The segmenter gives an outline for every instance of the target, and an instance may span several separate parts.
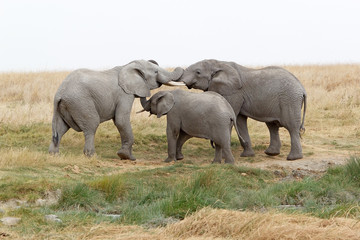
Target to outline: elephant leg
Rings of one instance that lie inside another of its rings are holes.
[[[177,140],[176,147],[176,159],[178,160],[182,160],[184,157],[182,153],[182,147],[185,142],[189,139],[193,137],[189,135],[184,132],[185,131],[180,130],[179,136]]]
[[[86,156],[90,157],[94,155],[95,151],[94,139],[97,127],[93,128],[92,128],[84,130],[84,134],[85,140],[84,150],[83,151]]]
[[[168,158],[163,161],[166,162],[176,161],[177,141],[178,136],[180,131],[181,130],[174,127],[171,127],[169,123],[169,117],[166,131],[167,135],[168,151]]]
[[[77,131],[83,131],[85,139],[85,143],[83,151],[85,155],[91,157],[95,153],[94,138],[97,129],[100,123],[100,118],[93,101],[79,101],[78,104],[83,108],[68,107],[68,113],[71,117],[74,124],[78,127]]]
[[[215,144],[215,156],[212,162],[212,163],[216,163],[220,164],[222,159],[222,150],[221,146],[216,143]]]
[[[81,130],[83,131],[85,139],[85,143],[83,151],[86,156],[90,157],[94,155],[95,151],[94,139],[96,131],[100,123],[100,119],[96,111],[94,109],[90,115],[89,121],[78,121],[77,123]],[[81,118],[84,119],[86,118]]]
[[[280,154],[281,143],[279,135],[279,127],[276,123],[272,122],[266,122],[266,124],[269,130],[270,134],[270,144],[268,148],[265,151],[266,154],[271,156],[275,156]]]
[[[52,134],[53,138],[50,144],[49,149],[49,153],[54,154],[59,153],[59,149],[60,143],[62,137],[69,129],[69,127],[59,115],[55,115],[53,119],[53,130]]]
[[[134,138],[131,125],[130,122],[130,115],[132,106],[134,99],[133,95],[129,95],[128,94],[127,99],[123,99],[121,100],[125,100],[117,106],[115,114],[114,123],[116,126],[120,134],[122,147],[118,150],[117,155],[118,155],[120,159],[125,159],[136,160],[136,159],[132,154],[132,146],[134,142]]]
[[[230,164],[234,164],[235,161],[232,153],[231,150],[230,146],[226,147],[223,147],[222,149],[222,153],[225,159],[225,163]]]
[[[287,160],[294,160],[303,158],[302,149],[300,138],[300,133],[298,129],[294,128],[296,130],[290,130],[288,129],[290,134],[291,140],[291,150],[288,156],[287,155]]]
[[[239,114],[237,117],[237,119],[236,123],[240,133],[245,142],[244,144],[239,138],[241,144],[244,149],[240,156],[243,157],[247,157],[254,156],[255,154],[251,146],[251,142],[250,137],[248,132],[247,123],[247,117]]]

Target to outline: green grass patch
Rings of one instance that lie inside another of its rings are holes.
[[[119,198],[123,197],[127,191],[131,188],[131,183],[125,179],[126,178],[122,175],[115,175],[111,176],[105,176],[97,180],[92,181],[89,185],[97,190],[102,191],[105,195],[105,199],[110,202],[112,202]]]
[[[107,212],[120,212],[122,216],[119,221],[128,224],[146,224],[157,219],[165,219],[169,218],[183,219],[186,215],[208,206],[215,208],[234,209],[246,209],[250,210],[266,208],[281,209],[281,206],[293,206],[292,211],[310,213],[316,216],[326,218],[334,216],[348,216],[359,218],[360,191],[356,181],[349,181],[353,178],[347,172],[350,164],[358,164],[351,159],[347,165],[330,169],[321,179],[307,178],[300,181],[292,181],[276,182],[273,174],[267,171],[236,166],[220,165],[211,165],[203,167],[197,166],[188,166],[184,164],[176,164],[168,167],[132,173],[126,173],[97,179],[87,184],[86,191],[97,190],[103,197],[96,197],[107,202]],[[101,209],[102,204],[98,202],[93,203],[99,207],[86,207],[90,209]],[[74,205],[69,203],[70,210]],[[82,202],[77,199],[77,203]]]
[[[51,136],[51,124],[35,123],[36,124],[22,125],[17,125],[0,124],[0,147],[8,147],[23,148],[25,147],[39,151],[45,151],[50,144]],[[47,138],[43,136],[49,136]]]
[[[305,213],[322,218],[339,217],[348,217],[360,219],[360,194],[356,168],[358,163],[357,158],[353,157],[349,160],[348,165],[331,168],[320,178],[314,178],[308,177],[301,180],[287,180],[279,181],[272,172],[239,166],[227,165],[208,165],[204,166],[183,164],[183,163],[154,169],[95,177],[70,182],[62,188],[62,195],[57,204],[51,207],[29,208],[13,211],[9,215],[24,218],[19,231],[29,232],[29,227],[34,232],[56,227],[61,228],[74,225],[96,224],[102,222],[126,224],[135,224],[147,226],[163,226],[169,223],[180,219],[204,207],[239,210],[275,209],[279,211]],[[42,216],[46,214],[55,214],[62,220],[61,224],[44,222]],[[120,217],[114,219],[110,218],[105,214],[116,214]],[[25,191],[15,186],[9,187],[18,192]]]
[[[96,190],[91,188],[87,184],[79,183],[74,186],[68,186],[63,189],[61,198],[59,200],[57,207],[61,209],[82,209],[90,211],[96,211],[99,207],[103,205],[104,201],[104,197],[101,193]]]

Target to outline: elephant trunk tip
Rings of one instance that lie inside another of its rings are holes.
[[[172,80],[175,81],[179,81],[182,76],[184,72],[184,69],[180,67],[178,67],[174,69],[172,73]]]
[[[143,108],[144,109],[136,113],[138,113],[146,111],[150,111],[150,103],[148,99],[147,101],[145,97],[141,97],[140,100],[141,105]]]

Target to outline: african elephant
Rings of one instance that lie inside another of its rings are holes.
[[[253,69],[244,67],[233,62],[229,62],[214,60],[203,60],[192,65],[187,68],[179,80],[184,82],[188,88],[200,89],[206,91],[214,91],[220,94],[227,99],[234,111],[237,118],[236,122],[241,135],[247,144],[242,144],[244,150],[240,156],[246,157],[254,155],[247,127],[247,117],[260,121],[265,122],[270,132],[270,144],[265,153],[272,156],[279,155],[281,144],[278,131],[280,127],[284,127],[289,131],[291,139],[291,150],[286,160],[294,160],[302,158],[302,147],[300,141],[300,132],[305,130],[304,125],[306,106],[306,92],[303,86],[295,76],[283,68],[277,67],[268,67],[260,69]],[[303,116],[301,120],[301,110],[304,103]]]
[[[224,155],[225,163],[234,164],[234,158],[230,149],[231,134],[231,130],[236,120],[234,112],[229,103],[220,95],[214,92],[194,93],[178,89],[173,91],[161,91],[152,96],[149,100],[142,98],[140,100],[144,110],[157,115],[158,119],[163,115],[167,115],[167,130],[166,128],[168,147],[168,156],[165,162],[169,162],[183,159],[182,147],[185,142],[192,137],[196,137],[210,139],[215,145],[215,157],[212,163],[221,163],[222,155]],[[242,139],[239,134],[239,139]]]
[[[155,61],[136,60],[129,63],[123,66],[118,66],[106,71],[96,71],[85,69],[76,70],[69,74],[60,86],[55,95],[54,100],[54,110],[52,124],[52,139],[49,149],[49,153],[58,153],[60,141],[63,135],[71,128],[79,132],[83,132],[85,137],[84,155],[91,156],[95,153],[94,140],[94,135],[100,123],[112,119],[120,134],[122,146],[117,155],[122,159],[127,159],[136,160],[132,153],[132,147],[134,139],[130,122],[130,114],[133,103],[135,97],[149,97],[151,89],[159,88],[162,84],[167,84],[179,78],[183,74],[183,69],[177,68],[173,72],[169,72],[159,67]]]

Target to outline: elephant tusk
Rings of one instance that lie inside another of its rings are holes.
[[[141,110],[136,112],[136,114],[141,113],[147,110],[143,109]]]
[[[164,85],[171,86],[186,86],[183,82],[179,82],[171,81],[170,82],[164,83]]]
[[[147,111],[144,109],[141,110],[136,112],[136,114],[141,113]],[[149,118],[152,114],[151,112],[149,115]]]

